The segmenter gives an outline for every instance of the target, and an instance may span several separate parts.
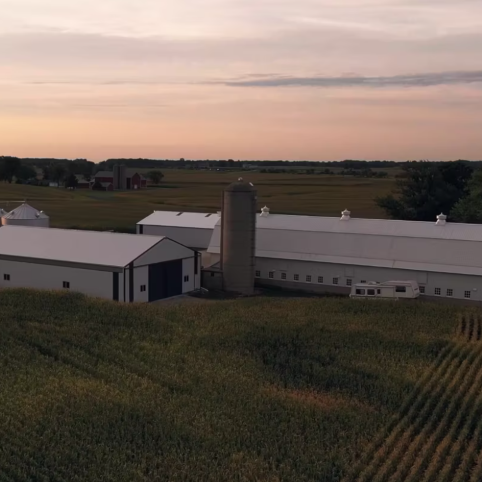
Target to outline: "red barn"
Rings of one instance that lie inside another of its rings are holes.
[[[132,190],[146,188],[147,186],[147,179],[142,175],[133,169],[126,169],[126,175],[125,184],[127,190]],[[112,183],[114,186],[114,173],[111,171],[99,171],[95,176],[95,182],[99,182],[104,185],[106,183]],[[106,189],[108,190],[114,190],[113,189]]]

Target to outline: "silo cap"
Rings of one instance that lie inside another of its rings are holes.
[[[243,180],[243,178],[239,178],[238,181],[236,181],[229,185],[225,190],[227,192],[254,192],[255,190],[253,185]]]

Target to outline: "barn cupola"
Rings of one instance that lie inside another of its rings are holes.
[[[261,211],[261,215],[259,216],[264,217],[268,217],[270,212],[270,209],[266,206],[264,207],[263,207]]]
[[[350,218],[351,212],[346,209],[342,212],[342,216],[341,219],[342,221],[346,221],[350,220]]]
[[[441,214],[437,216],[437,220],[436,225],[438,225],[442,226],[446,224],[447,216],[442,213]]]

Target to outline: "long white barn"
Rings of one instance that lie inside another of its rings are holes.
[[[43,228],[7,225],[0,229],[0,288],[27,288],[57,290],[70,290],[101,298],[126,302],[151,302],[187,293],[200,288],[200,270],[198,253],[168,238],[156,236],[139,236],[127,234]]]
[[[271,214],[266,207],[257,218],[256,247],[256,276],[259,284],[311,291],[348,293],[352,284],[367,281],[414,280],[420,284],[422,294],[426,296],[452,298],[482,302],[482,225],[448,223],[444,215],[440,215],[434,222],[417,222],[352,218],[349,212],[345,211],[341,218]],[[221,224],[219,219],[213,230],[207,252],[213,264],[219,260],[220,252]]]

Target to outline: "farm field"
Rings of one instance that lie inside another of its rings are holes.
[[[394,179],[359,179],[351,177],[291,174],[266,174],[255,172],[233,172],[164,170],[165,177],[161,187],[141,191],[109,193],[78,190],[74,192],[62,189],[0,183],[0,207],[9,210],[25,199],[39,210],[43,210],[50,216],[52,227],[71,227],[114,229],[134,228],[135,224],[154,210],[191,210],[203,212],[220,210],[221,192],[224,187],[241,176],[254,183],[258,190],[259,208],[267,205],[275,213],[322,215],[338,216],[345,208],[351,209],[354,217],[383,218],[385,213],[377,207],[374,198],[389,193],[394,187]]]
[[[480,320],[470,313],[460,319],[457,307],[424,303],[377,303],[335,298],[292,298],[260,297],[242,300],[166,305],[125,305],[89,299],[76,294],[7,290],[0,291],[0,364],[3,373],[0,388],[0,481],[88,481],[95,480],[130,481],[176,480],[191,481],[330,481],[481,480],[482,349]]]

